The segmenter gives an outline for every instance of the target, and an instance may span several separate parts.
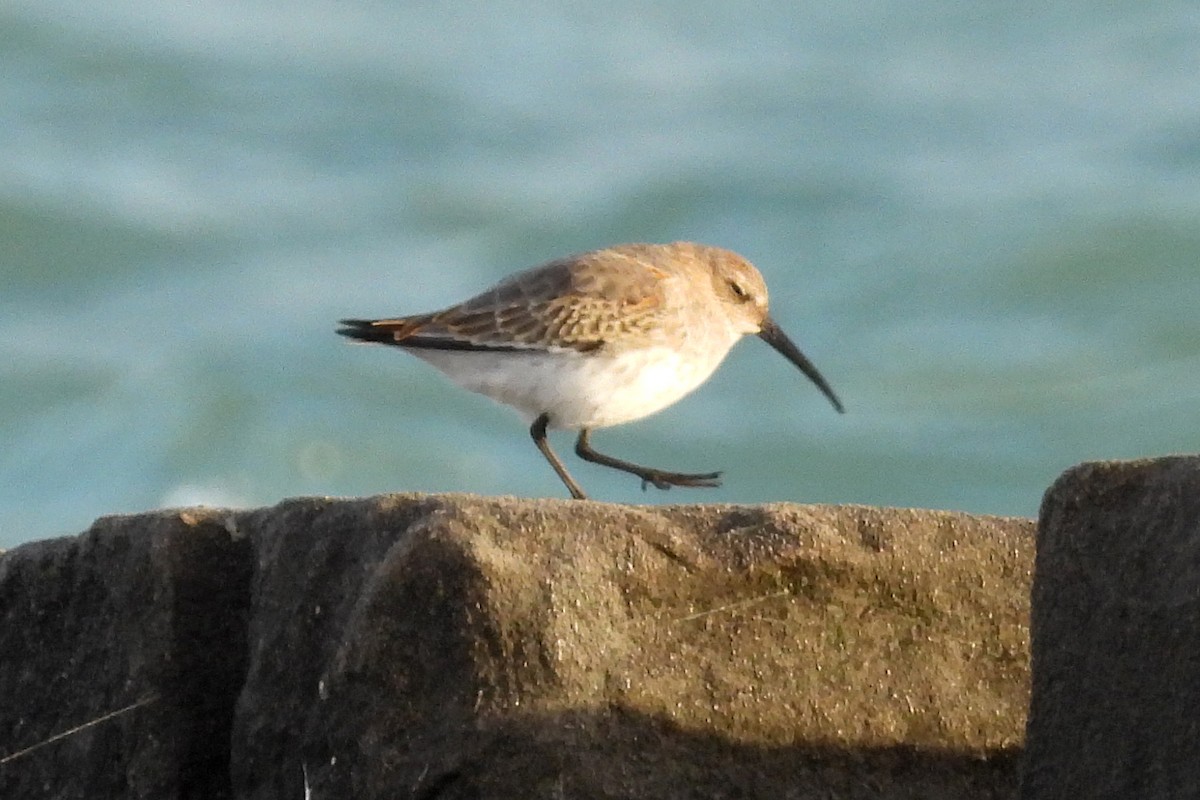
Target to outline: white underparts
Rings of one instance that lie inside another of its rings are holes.
[[[725,346],[705,348],[704,352],[685,355],[678,350],[660,346],[631,350],[614,355],[570,351],[510,352],[481,352],[404,348],[409,352],[434,366],[460,386],[515,408],[531,420],[544,412],[550,415],[550,427],[572,429],[605,427],[643,418],[672,404],[702,384],[719,365],[734,342]]]

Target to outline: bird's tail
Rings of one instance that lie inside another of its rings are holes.
[[[362,342],[389,344],[396,344],[409,336],[417,330],[419,324],[411,320],[403,319],[375,320],[353,319],[345,319],[338,321],[341,326],[336,332],[341,335]]]

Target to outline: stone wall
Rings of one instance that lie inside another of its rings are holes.
[[[1089,466],[1070,472],[1046,495],[1034,581],[1034,522],[919,510],[794,505],[630,507],[588,502],[397,494],[360,500],[302,499],[247,512],[197,509],[105,518],[79,537],[27,544],[0,556],[0,797],[27,798],[1014,798],[1023,777],[1025,796],[1200,797],[1196,780],[1198,702],[1197,574],[1200,568],[1200,458]],[[1032,712],[1029,631],[1031,582],[1034,601]]]

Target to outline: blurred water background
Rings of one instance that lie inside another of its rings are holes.
[[[695,240],[736,249],[756,263],[771,285],[774,316],[824,372],[848,406],[840,417],[792,366],[755,339],[739,345],[709,385],[657,417],[596,434],[598,449],[663,468],[726,471],[723,489],[641,493],[636,478],[576,461],[566,433],[553,440],[582,484],[598,499],[634,503],[800,501],[918,506],[1032,516],[1049,481],[1074,462],[1200,450],[1200,12],[1192,3],[762,2],[459,3],[3,0],[0,12],[0,546],[82,530],[98,515],[185,504],[258,505],[297,495],[354,495],[401,490],[566,496],[514,413],[458,389],[403,352],[350,346],[332,333],[338,317],[417,313],[457,301],[511,272],[556,256],[625,241]]]

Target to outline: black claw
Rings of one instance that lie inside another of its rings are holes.
[[[674,486],[700,488],[715,488],[720,486],[720,472],[697,474],[656,472],[638,473],[638,477],[642,479],[642,490],[646,492],[648,485],[652,485],[661,490],[668,490]]]

